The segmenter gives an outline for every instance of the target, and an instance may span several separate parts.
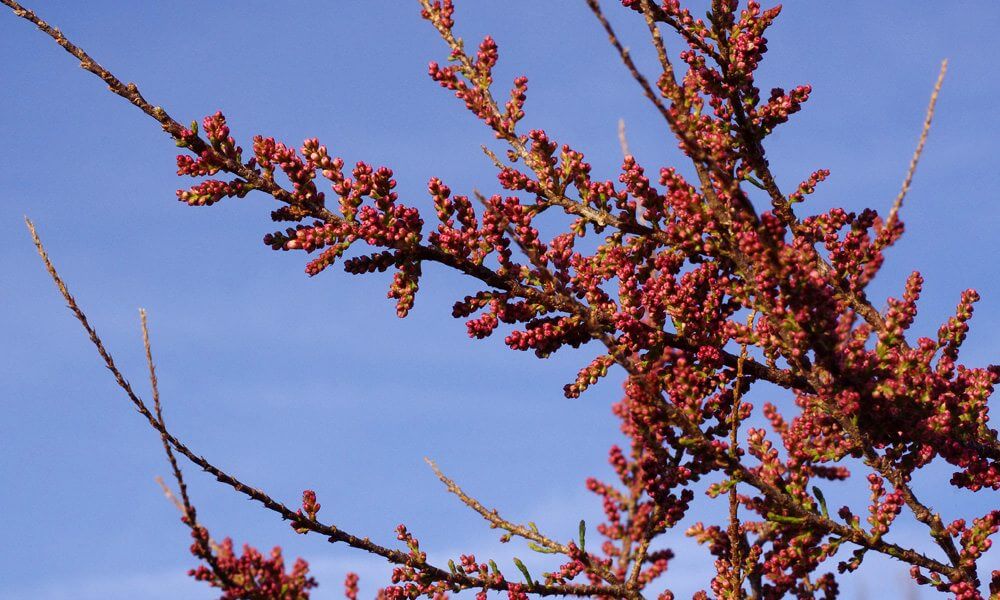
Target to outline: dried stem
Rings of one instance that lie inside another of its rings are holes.
[[[425,457],[425,461],[448,490],[462,501],[461,502],[479,514],[494,527],[530,541],[548,550],[569,556],[575,554],[569,546],[555,541],[551,538],[542,534],[534,528],[514,523],[501,517],[496,509],[488,509],[479,501],[465,492],[455,481],[445,475],[433,460]],[[579,553],[579,560],[584,563],[588,570],[607,582],[614,587],[620,587],[621,583],[615,575],[602,565],[591,560],[587,554]]]
[[[166,483],[162,477],[156,475],[155,479],[156,483],[160,486],[161,490],[168,501],[183,514],[185,514],[185,507],[181,500],[177,498],[177,497],[171,489]]]
[[[167,429],[164,420],[158,387],[158,382],[155,365],[153,360],[149,333],[147,313],[145,309],[139,308],[142,336],[147,363],[156,419],[162,428],[161,435],[161,440],[180,494],[185,516],[190,519],[190,524],[194,526],[196,518],[194,508],[189,498],[186,484],[172,448],[166,436]],[[38,240],[37,244],[41,250],[41,244]],[[31,234],[35,235],[33,227]],[[54,268],[50,273],[54,273]]]
[[[626,134],[626,128],[624,119],[620,118],[618,122],[617,135],[622,154],[626,158],[632,155],[629,146]]]
[[[727,530],[730,547],[730,559],[733,580],[731,588],[742,595],[742,589],[746,576],[745,572],[744,557],[742,551],[745,541],[741,528],[739,516],[739,499],[737,487],[738,479],[732,474],[734,480],[729,493],[729,525]],[[733,462],[739,462],[740,456],[738,437],[740,421],[740,413],[743,391],[743,368],[748,355],[748,344],[742,344],[733,391],[733,402],[730,415],[729,456]],[[747,327],[751,331],[756,315],[756,311],[752,311],[747,320]]]
[[[931,128],[937,102],[948,67],[948,60],[944,59],[941,63],[938,76],[931,94],[922,128],[917,145],[912,156],[900,190],[889,212],[884,227],[892,227],[898,219],[898,215],[910,187]]]
[[[135,392],[118,368],[113,358],[51,262],[32,222],[26,218],[26,223],[47,271],[74,315],[81,324],[118,385],[125,393],[138,411],[169,446],[221,482],[262,505],[298,527],[327,537],[330,543],[343,542],[350,546],[382,557],[392,563],[416,568],[434,580],[447,582],[457,590],[481,588],[507,591],[509,584],[505,581],[498,583],[468,576],[457,577],[448,571],[416,559],[412,555],[376,544],[366,537],[362,538],[294,511],[261,490],[251,487],[194,452],[169,432],[166,427]],[[620,586],[610,586],[575,584],[537,585],[532,591],[542,596],[557,595],[588,596],[600,595],[621,597],[625,595]]]
[[[609,41],[616,50],[632,77],[641,87],[644,95],[654,106],[661,115],[671,126],[675,131],[680,131],[674,116],[663,102],[658,93],[638,68],[631,56],[629,50],[622,44],[613,28],[601,9],[599,0],[586,0],[587,4],[601,25],[608,37]],[[693,141],[684,136],[681,141],[686,144],[686,148],[696,160],[704,159],[700,150]]]

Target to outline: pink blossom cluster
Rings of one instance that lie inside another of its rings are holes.
[[[238,600],[254,598],[267,598],[277,600],[304,600],[309,598],[309,591],[319,584],[308,574],[308,562],[298,558],[291,570],[286,572],[281,547],[275,547],[268,558],[250,545],[244,545],[242,555],[235,555],[232,540],[227,538],[214,547],[205,528],[198,526],[192,528],[192,536],[195,540],[191,548],[192,554],[208,563],[190,571],[191,576],[221,590],[223,600]]]
[[[592,585],[622,583],[639,591],[666,572],[672,553],[648,546],[689,514],[700,481],[715,477],[703,494],[732,501],[730,524],[695,524],[687,530],[717,558],[713,594],[734,598],[746,585],[767,597],[833,595],[837,589],[834,573],[814,573],[842,549],[853,546],[853,556],[840,561],[839,572],[853,571],[872,550],[913,564],[915,580],[968,597],[980,597],[976,561],[997,529],[995,512],[977,521],[974,528],[946,527],[909,486],[917,471],[939,459],[953,466],[952,485],[970,490],[1000,489],[1000,444],[989,426],[987,400],[1000,379],[999,368],[969,368],[956,362],[978,295],[969,289],[935,339],[906,337],[916,315],[923,279],[914,272],[900,297],[878,310],[865,291],[884,263],[884,252],[903,234],[902,222],[869,209],[856,213],[834,208],[802,219],[794,212],[831,173],[818,168],[789,195],[780,192],[761,141],[803,107],[811,87],[774,88],[764,102],[754,77],[768,47],[764,34],[781,9],[718,0],[706,20],[695,18],[677,2],[622,1],[647,20],[657,45],[661,26],[675,31],[689,46],[679,56],[687,71],[680,73],[659,44],[662,72],[654,86],[635,73],[696,168],[696,182],[665,166],[652,178],[636,157],[626,155],[617,180],[597,180],[581,152],[554,140],[543,130],[518,131],[526,103],[527,78],[517,77],[504,104],[492,95],[499,46],[487,35],[472,55],[454,32],[454,6],[447,0],[423,3],[423,14],[450,48],[447,66],[432,62],[428,73],[507,146],[504,159],[490,151],[503,192],[471,199],[433,177],[427,185],[437,224],[427,232],[419,209],[400,203],[391,170],[358,162],[349,175],[317,140],[306,140],[299,152],[269,138],[255,138],[254,156],[241,165],[254,176],[196,186],[178,196],[194,205],[260,188],[285,204],[273,218],[301,223],[263,239],[272,249],[322,251],[306,268],[314,276],[343,256],[348,273],[397,270],[389,293],[402,317],[412,308],[424,262],[437,262],[479,281],[483,289],[456,302],[453,311],[474,338],[487,338],[503,328],[506,345],[544,358],[565,347],[600,346],[601,351],[564,390],[575,399],[616,366],[628,372],[624,398],[614,406],[630,449],[612,448],[611,460],[620,481],[613,484],[588,479],[587,487],[602,498],[606,520],[596,529],[606,540],[598,553],[570,561],[545,581],[568,585],[584,574]],[[203,123],[211,145],[196,159],[178,158],[179,175],[207,175],[226,169],[216,156],[241,159],[219,113]],[[857,468],[866,471],[871,493],[866,528],[848,505],[830,514],[817,482],[842,482]],[[413,564],[396,568],[387,596],[441,595],[449,583],[423,577],[418,543],[403,527],[399,538],[409,546]],[[949,560],[939,562],[885,541],[892,523],[906,509],[924,524]],[[741,396],[758,381],[791,390],[797,410],[784,412],[767,402],[760,409],[771,428],[738,429],[757,409]],[[501,573],[464,556],[460,570],[520,598],[524,590],[505,585]],[[540,220],[550,209],[572,217],[566,232],[543,236]],[[758,212],[744,185],[760,186],[772,200],[769,210]],[[332,210],[315,184],[320,175],[338,200]],[[293,188],[275,194],[277,167]],[[608,32],[615,37],[596,2],[590,3]],[[578,240],[598,235],[597,249]]]
[[[622,398],[611,407],[625,441],[609,450],[614,480],[586,479],[604,511],[588,548],[583,521],[577,539],[557,541],[535,525],[510,522],[469,495],[433,467],[448,489],[510,540],[521,537],[534,552],[561,555],[562,564],[536,581],[525,563],[515,558],[516,572],[468,554],[437,567],[404,525],[397,527],[398,550],[320,522],[317,495],[307,489],[297,512],[217,469],[184,447],[135,399],[160,434],[184,492],[171,447],[291,523],[291,527],[382,556],[394,564],[391,581],[377,596],[386,600],[496,591],[518,600],[534,594],[639,599],[655,584],[668,587],[672,551],[662,543],[666,533],[679,526],[711,554],[716,572],[696,598],[833,598],[840,578],[856,570],[874,552],[906,564],[915,582],[966,600],[1000,596],[1000,570],[985,574],[982,558],[1000,529],[1000,511],[947,521],[915,488],[931,464],[950,470],[949,484],[964,494],[1000,491],[1000,438],[990,425],[988,401],[1000,379],[1000,366],[970,367],[958,362],[978,293],[962,291],[954,314],[929,338],[912,334],[924,281],[916,271],[883,307],[869,296],[869,286],[905,229],[899,213],[929,125],[940,80],[904,187],[890,211],[833,209],[799,215],[831,171],[818,167],[787,194],[771,170],[764,141],[809,101],[811,86],[775,87],[763,97],[756,74],[768,49],[767,32],[782,11],[753,1],[713,0],[705,18],[697,18],[677,0],[621,0],[628,16],[643,20],[659,64],[656,78],[647,79],[596,0],[586,0],[614,50],[690,163],[691,169],[645,164],[627,151],[615,178],[601,179],[581,152],[538,128],[524,130],[528,80],[520,75],[495,96],[499,44],[488,35],[473,47],[457,34],[453,0],[420,0],[421,13],[448,47],[446,61],[429,63],[428,75],[484,124],[500,150],[483,147],[497,171],[491,194],[456,194],[442,179],[430,177],[426,199],[401,199],[392,169],[358,161],[351,167],[314,138],[296,146],[258,135],[246,157],[220,112],[185,128],[102,68],[52,28],[12,0],[0,0],[50,35],[116,91],[156,119],[186,152],[177,157],[177,175],[204,178],[176,196],[191,206],[205,206],[260,190],[278,201],[271,219],[289,225],[262,238],[271,249],[315,254],[304,269],[313,277],[339,261],[353,275],[394,270],[388,294],[401,318],[412,310],[426,263],[437,263],[467,277],[479,288],[451,306],[473,339],[502,335],[507,347],[545,358],[566,347],[586,349],[592,357],[562,391],[574,400],[615,370],[625,374]],[[230,539],[215,547],[184,496],[195,556],[206,563],[191,574],[222,590],[224,598],[306,598],[315,584],[301,559],[287,572],[279,548],[268,558],[250,547],[236,557]],[[902,515],[920,524],[935,552],[896,542],[890,534]],[[857,478],[868,491],[840,506],[828,506],[823,489],[850,490],[842,482]],[[755,385],[786,393],[788,403],[750,401],[747,393]],[[727,517],[712,521],[697,510],[697,500],[724,505]],[[347,599],[358,598],[359,577],[350,573],[344,583]],[[676,34],[685,47],[674,57],[662,33]]]

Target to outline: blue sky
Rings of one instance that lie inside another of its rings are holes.
[[[605,453],[618,434],[608,406],[618,397],[620,378],[611,378],[577,401],[563,399],[560,389],[597,350],[587,347],[542,361],[506,350],[498,340],[471,342],[449,305],[473,287],[440,268],[429,268],[411,318],[398,320],[385,296],[387,277],[352,277],[335,270],[309,280],[301,253],[272,253],[259,239],[272,228],[268,198],[257,194],[201,210],[175,201],[174,147],[151,120],[111,93],[52,42],[5,10],[0,13],[0,131],[5,176],[0,177],[0,231],[4,292],[0,293],[0,329],[7,341],[0,366],[0,532],[0,598],[210,598],[211,591],[186,579],[188,534],[152,479],[168,473],[158,440],[122,397],[41,269],[21,218],[33,218],[58,268],[135,385],[145,388],[137,307],[148,308],[168,422],[197,452],[294,505],[302,489],[316,488],[327,520],[388,543],[397,522],[407,523],[433,558],[468,553],[536,561],[527,548],[499,547],[492,531],[445,493],[421,460],[428,455],[484,502],[568,538],[582,516],[596,523],[600,503],[582,489],[587,474],[606,474]],[[873,289],[875,299],[899,291],[908,272],[919,268],[927,280],[917,329],[926,335],[948,316],[963,289],[973,286],[983,294],[963,357],[972,366],[996,361],[1000,320],[998,166],[996,148],[1000,9],[994,2],[916,3],[899,1],[792,2],[769,36],[771,51],[759,77],[763,87],[811,83],[815,91],[805,110],[770,139],[770,159],[786,189],[821,166],[834,172],[813,201],[814,210],[890,206],[907,165],[941,58],[952,61],[933,131],[904,214],[908,230]],[[124,80],[137,82],[147,98],[184,122],[222,109],[244,148],[257,132],[295,144],[315,135],[350,164],[360,159],[394,168],[403,200],[425,206],[427,178],[438,175],[457,192],[497,191],[494,173],[478,148],[491,137],[456,101],[426,77],[426,62],[445,57],[440,43],[412,1],[337,2],[72,2],[37,0],[31,6]],[[582,1],[491,3],[459,0],[459,31],[471,42],[491,32],[500,44],[499,82],[525,72],[531,79],[526,122],[585,152],[599,175],[612,178],[621,160],[615,126],[624,118],[632,150],[647,168],[683,163],[666,132],[617,61]],[[296,536],[261,509],[189,468],[194,500],[212,533],[309,558],[322,582],[316,598],[340,597],[344,572],[358,569],[366,597],[389,571],[379,562],[313,538]],[[850,596],[905,597],[903,567],[873,559],[847,589]],[[699,589],[708,562],[678,531],[669,542],[680,554],[665,580],[682,598]],[[947,515],[975,517],[998,503],[996,493],[963,494],[929,479],[918,486]],[[606,3],[643,64],[651,65],[640,24]],[[904,523],[897,539],[905,544],[920,532]]]

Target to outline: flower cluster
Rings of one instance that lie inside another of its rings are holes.
[[[221,600],[238,600],[256,598],[269,598],[277,600],[308,600],[310,591],[319,584],[308,574],[308,562],[298,558],[291,570],[286,572],[281,549],[275,546],[268,557],[249,545],[244,545],[242,554],[238,556],[234,552],[232,540],[227,538],[213,548],[207,530],[203,527],[197,526],[192,528],[192,535],[195,540],[191,548],[192,554],[208,563],[190,571],[191,576],[221,590]]]
[[[607,521],[597,529],[606,538],[601,557],[570,561],[545,581],[566,584],[584,572],[594,584],[630,582],[638,590],[663,573],[671,555],[667,549],[649,551],[649,544],[688,514],[698,482],[716,472],[724,479],[707,487],[708,496],[732,498],[730,525],[693,525],[688,530],[718,558],[713,593],[731,597],[748,584],[767,596],[835,594],[834,574],[812,575],[845,544],[857,546],[853,558],[841,562],[841,571],[852,571],[873,549],[912,562],[917,554],[882,541],[897,515],[909,506],[947,550],[966,532],[945,530],[916,497],[909,484],[917,470],[940,458],[954,466],[953,485],[970,489],[1000,489],[1000,443],[988,423],[987,400],[1000,377],[1000,370],[962,367],[956,363],[977,296],[969,290],[936,339],[908,340],[923,280],[913,274],[899,300],[889,298],[887,310],[875,309],[864,293],[902,229],[895,216],[887,222],[872,209],[854,213],[837,208],[801,219],[794,212],[830,173],[818,168],[791,195],[782,193],[768,166],[762,140],[806,103],[811,87],[775,88],[764,102],[754,77],[768,47],[764,34],[781,9],[716,1],[706,20],[696,19],[676,2],[623,1],[649,21],[658,45],[660,25],[675,30],[687,43],[680,74],[660,47],[662,74],[648,94],[696,168],[698,185],[666,166],[652,180],[634,155],[625,157],[617,181],[595,179],[582,152],[556,142],[543,130],[517,131],[526,103],[527,78],[518,77],[505,104],[492,95],[498,45],[487,35],[472,55],[455,33],[454,6],[447,0],[423,3],[423,14],[450,48],[449,64],[430,63],[429,74],[507,145],[506,162],[491,151],[502,193],[470,199],[433,177],[427,187],[438,225],[426,234],[419,210],[399,203],[391,170],[358,162],[350,176],[317,140],[306,140],[299,153],[269,138],[255,138],[253,158],[243,164],[255,176],[180,194],[185,199],[261,188],[287,205],[275,212],[275,220],[315,220],[264,237],[273,249],[323,252],[306,269],[313,276],[362,242],[372,249],[346,258],[345,270],[357,274],[396,268],[390,293],[403,317],[412,306],[424,262],[438,262],[478,280],[484,287],[452,307],[473,338],[487,338],[506,325],[505,344],[543,358],[561,349],[596,342],[605,348],[565,389],[567,397],[577,397],[617,365],[628,371],[624,400],[614,406],[631,451],[611,450],[621,488],[589,479],[588,488],[602,497]],[[867,531],[849,507],[830,517],[815,481],[847,480],[858,458],[872,488]],[[761,380],[792,390],[798,411],[785,416],[770,402],[761,408],[772,429],[750,428],[741,442],[738,430],[755,408],[741,399],[746,387]],[[205,120],[211,146],[197,159],[178,159],[182,174],[207,175],[226,168],[217,157],[241,160],[220,114]],[[437,594],[445,589],[421,579],[422,554],[411,548],[414,564],[396,568],[391,595]],[[974,551],[964,551],[955,563],[917,564],[954,585],[976,585]],[[545,238],[539,220],[552,208],[572,217],[568,230]],[[771,197],[771,210],[758,213],[742,185],[760,186]],[[320,176],[328,180],[339,207],[332,213],[314,182]],[[273,182],[277,166],[293,186],[278,193],[261,183]],[[501,576],[477,563],[476,573],[497,588]],[[592,233],[605,236],[596,246],[577,242]],[[590,2],[607,32],[616,39],[596,2]]]
[[[705,585],[721,598],[834,597],[839,575],[853,572],[873,551],[908,564],[914,581],[967,600],[984,597],[981,558],[1000,528],[1000,512],[947,524],[912,485],[930,464],[949,465],[952,485],[967,492],[1000,491],[1000,441],[989,420],[988,401],[1000,378],[1000,367],[974,368],[958,363],[978,294],[967,289],[935,338],[911,335],[923,286],[923,276],[913,272],[899,295],[880,309],[867,291],[904,229],[899,213],[923,140],[900,195],[886,217],[874,209],[851,212],[840,208],[799,216],[830,171],[818,168],[790,193],[783,191],[769,165],[764,140],[805,106],[812,87],[772,88],[765,100],[756,80],[780,6],[764,9],[758,1],[714,0],[704,20],[674,0],[622,0],[622,5],[644,20],[660,65],[656,79],[646,79],[595,0],[586,1],[627,69],[693,166],[692,176],[627,155],[613,179],[598,179],[583,153],[538,128],[524,131],[528,78],[517,76],[499,99],[493,94],[499,44],[488,35],[472,50],[457,33],[453,0],[419,0],[422,13],[448,47],[447,62],[430,62],[428,76],[455,96],[505,150],[484,149],[497,168],[494,193],[461,195],[436,177],[426,184],[432,211],[401,201],[392,170],[360,161],[351,168],[314,138],[296,147],[259,135],[246,158],[220,112],[184,128],[80,53],[82,63],[159,122],[186,152],[177,158],[178,175],[202,178],[224,173],[233,178],[203,180],[176,195],[189,205],[204,206],[259,190],[279,202],[271,219],[291,225],[262,238],[274,250],[316,253],[305,269],[313,277],[339,261],[355,275],[395,270],[388,294],[402,318],[413,308],[425,264],[437,263],[466,276],[479,288],[451,307],[472,338],[485,339],[500,331],[508,347],[545,358],[565,347],[596,346],[597,354],[563,390],[575,399],[616,368],[626,373],[623,398],[612,407],[626,442],[609,452],[617,482],[587,479],[587,488],[603,502],[602,545],[587,551],[584,522],[578,539],[559,543],[531,525],[507,522],[438,472],[446,486],[508,539],[523,538],[534,551],[563,555],[567,560],[537,582],[518,558],[524,582],[510,581],[493,561],[481,562],[469,553],[445,568],[434,566],[406,526],[396,530],[405,551],[386,548],[319,522],[316,495],[306,490],[299,512],[231,483],[290,521],[297,532],[317,532],[394,562],[392,582],[378,597],[396,600],[471,590],[504,592],[513,600],[532,594],[635,598],[667,572],[673,553],[659,543],[664,534],[697,514],[695,498],[727,503],[727,518],[686,523],[686,532],[713,555],[716,575]],[[228,539],[214,551],[204,529],[192,523],[195,555],[208,563],[193,573],[233,597],[301,598],[315,585],[300,561],[286,574],[278,549],[267,559],[249,547],[237,558]],[[867,517],[848,504],[831,513],[822,491],[856,475],[868,482]],[[938,553],[932,555],[889,541],[888,534],[905,511],[925,528]],[[759,383],[786,392],[790,407],[746,401],[746,391]],[[664,30],[677,34],[687,47],[674,58],[662,38]],[[71,52],[77,49],[39,19],[35,22]],[[762,189],[770,204],[759,209],[747,187]],[[356,600],[358,579],[352,574],[345,581],[346,597]],[[992,572],[991,592],[1000,595],[1000,572]]]

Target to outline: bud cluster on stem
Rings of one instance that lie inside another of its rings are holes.
[[[706,18],[697,18],[677,0],[622,0],[621,5],[647,26],[660,71],[647,80],[595,0],[586,0],[601,29],[693,168],[693,179],[672,166],[646,165],[627,154],[614,180],[597,179],[583,153],[539,128],[524,130],[528,77],[497,89],[498,42],[486,35],[472,50],[457,33],[453,0],[419,0],[422,16],[445,42],[446,62],[430,62],[428,76],[460,101],[507,151],[485,151],[496,167],[495,194],[462,195],[435,176],[426,185],[433,214],[400,197],[392,169],[360,161],[350,164],[314,137],[296,147],[258,134],[245,156],[221,111],[183,127],[14,0],[0,0],[43,30],[123,96],[158,121],[181,149],[176,174],[203,179],[176,194],[190,206],[207,206],[257,190],[278,202],[271,219],[291,225],[262,236],[267,247],[312,255],[304,270],[314,277],[339,261],[354,275],[394,270],[388,294],[401,318],[413,310],[426,263],[437,263],[469,278],[480,289],[454,302],[452,313],[476,340],[501,334],[507,347],[545,358],[564,348],[597,348],[596,355],[563,390],[572,399],[617,369],[626,374],[622,398],[611,407],[626,442],[609,450],[614,482],[588,478],[585,487],[600,498],[604,520],[592,528],[602,539],[588,544],[582,521],[579,538],[561,543],[531,525],[508,522],[433,467],[450,492],[502,532],[502,542],[521,537],[536,552],[563,555],[565,562],[536,581],[519,558],[514,571],[466,553],[444,567],[431,564],[416,537],[402,524],[396,530],[400,549],[384,547],[319,521],[320,503],[308,489],[297,512],[211,465],[168,433],[161,417],[146,417],[162,437],[169,457],[174,450],[289,521],[297,533],[316,533],[386,558],[395,565],[380,598],[442,597],[461,590],[502,591],[512,600],[538,594],[637,599],[654,586],[670,599],[668,568],[675,555],[660,539],[679,525],[714,557],[715,574],[705,585],[718,598],[835,597],[840,576],[852,572],[873,552],[908,564],[914,581],[965,600],[1000,593],[1000,570],[985,574],[980,560],[1000,526],[1000,511],[949,523],[916,492],[912,482],[932,463],[949,465],[951,486],[974,492],[1000,491],[1000,440],[989,422],[988,400],[1000,379],[1000,367],[974,368],[958,363],[978,294],[967,289],[935,339],[911,335],[924,280],[916,271],[882,309],[866,293],[904,229],[899,210],[929,126],[941,80],[935,88],[923,134],[902,193],[886,218],[872,207],[855,213],[838,207],[802,217],[799,213],[831,172],[818,167],[787,194],[771,170],[763,141],[803,108],[813,90],[806,84],[761,94],[756,75],[769,47],[765,34],[782,12],[753,1],[713,0]],[[232,597],[305,598],[316,584],[301,561],[286,572],[279,548],[267,558],[249,546],[237,557],[229,539],[216,546],[186,508],[194,555],[207,563],[191,573]],[[932,554],[888,540],[897,518],[906,512],[922,525],[938,552]],[[869,493],[842,507],[828,506],[822,490],[859,476]],[[744,396],[756,384],[787,390],[796,408],[782,411],[773,402],[757,406]],[[728,518],[712,524],[698,512],[697,497],[728,502]],[[685,47],[675,58],[667,50],[664,32],[675,34]],[[763,189],[770,203],[757,209],[746,186]],[[358,577],[345,579],[345,597],[357,600]],[[563,231],[551,232],[553,212],[570,218]]]

